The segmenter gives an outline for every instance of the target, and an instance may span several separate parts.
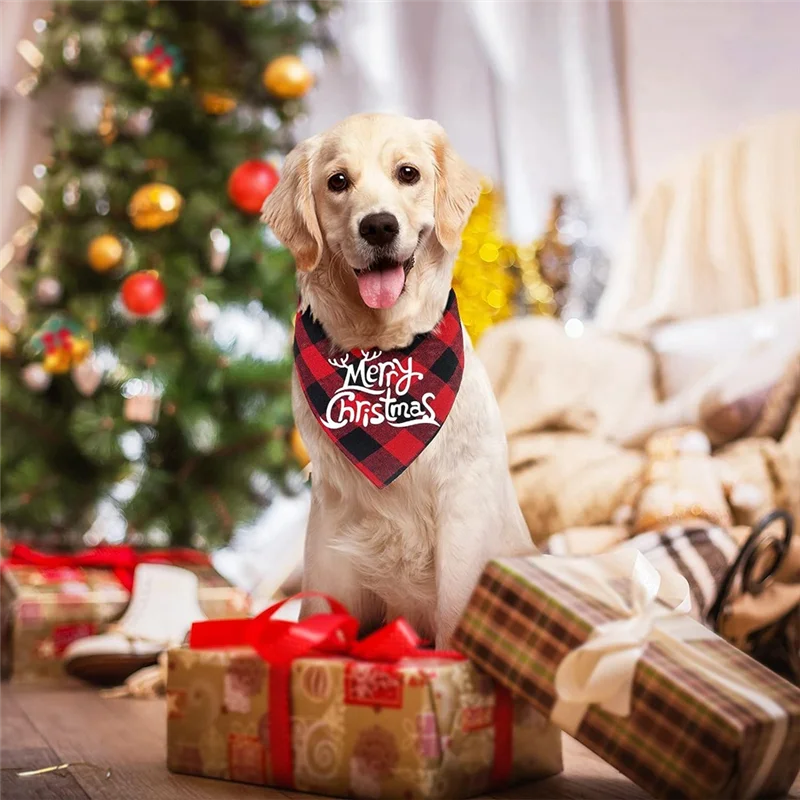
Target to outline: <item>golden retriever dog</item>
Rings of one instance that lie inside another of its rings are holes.
[[[346,352],[359,348],[389,350],[407,347],[417,334],[433,331],[442,318],[450,290],[454,258],[459,250],[461,233],[480,191],[479,176],[454,152],[442,128],[436,122],[379,114],[356,115],[299,144],[287,157],[280,182],[264,204],[263,219],[294,256],[297,265],[301,310],[309,309],[334,345]],[[408,619],[422,636],[446,646],[487,559],[534,552],[510,479],[503,425],[486,373],[464,333],[465,362],[461,386],[449,415],[434,439],[395,481],[381,489],[366,480],[330,439],[313,415],[294,371],[293,404],[297,425],[313,462],[312,498],[305,553],[303,589],[327,593],[342,601],[359,620],[363,633],[401,615]],[[304,600],[303,616],[327,607],[321,600]]]

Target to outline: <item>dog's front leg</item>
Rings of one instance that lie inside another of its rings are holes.
[[[481,480],[474,476],[465,476],[460,485],[448,487],[449,491],[442,499],[439,534],[436,552],[436,588],[437,600],[436,645],[438,649],[448,649],[458,621],[470,597],[491,549],[489,541],[498,532],[492,530],[492,520],[498,521],[491,498],[484,497],[486,490],[481,488]]]
[[[378,627],[383,622],[385,611],[383,604],[374,595],[363,588],[362,582],[349,557],[331,546],[334,534],[312,491],[312,499],[305,545],[305,554],[303,572],[303,591],[319,592],[330,596],[345,605],[349,612],[358,619],[362,633]],[[300,615],[301,619],[319,613],[327,613],[331,610],[324,598],[303,598]]]

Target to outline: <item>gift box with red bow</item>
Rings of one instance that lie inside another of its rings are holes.
[[[167,690],[168,710],[167,761],[171,771],[338,796],[381,798],[464,798],[514,783],[546,777],[561,771],[560,733],[528,704],[511,696],[457,653],[425,650],[408,623],[399,619],[361,641],[356,641],[357,623],[341,605],[331,600],[332,613],[317,615],[297,624],[272,618],[282,601],[252,620],[198,623],[193,628],[188,646],[169,651]]]
[[[590,558],[541,556],[490,561],[461,619],[453,640],[456,647],[508,688],[526,698],[548,718],[656,798],[745,798],[786,793],[800,768],[800,690],[728,644],[690,616],[691,594],[687,580],[675,570],[655,568],[638,550],[625,549]]]
[[[0,565],[0,591],[2,595],[2,618],[0,622],[0,642],[2,646],[2,678],[13,677],[15,682],[46,682],[65,678],[61,663],[61,654],[74,640],[102,632],[107,624],[120,616],[128,605],[136,565],[143,563],[164,563],[188,569],[198,576],[200,604],[206,615],[212,618],[241,617],[249,612],[249,599],[246,594],[231,585],[214,570],[207,555],[190,549],[177,549],[142,551],[126,546],[102,546],[74,554],[51,554],[39,552],[21,544],[14,544]]]

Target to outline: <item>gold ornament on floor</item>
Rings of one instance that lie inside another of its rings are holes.
[[[240,0],[240,5],[246,8],[255,8],[260,7],[267,4],[270,0]]]
[[[303,97],[312,87],[314,83],[314,76],[310,69],[305,65],[301,59],[293,55],[285,55],[277,58],[268,64],[263,74],[263,82],[266,89],[275,96],[282,99],[297,99]]]
[[[89,264],[93,270],[99,273],[105,273],[115,268],[122,262],[124,254],[124,248],[120,239],[111,234],[103,234],[92,239],[87,250],[87,257]]]
[[[456,260],[453,278],[453,287],[458,298],[460,316],[474,343],[488,327],[513,315],[517,283],[511,270],[515,259],[515,249],[506,242],[499,228],[501,207],[499,195],[487,182],[483,188],[462,235],[462,247]]]
[[[155,230],[175,222],[181,213],[184,198],[172,187],[162,183],[150,183],[139,188],[132,197],[128,205],[128,214],[134,226],[141,230]]]
[[[301,469],[306,467],[310,463],[310,458],[303,441],[298,430],[295,426],[290,433],[290,446],[294,457]]]
[[[201,96],[201,102],[205,112],[212,115],[224,115],[234,110],[237,105],[237,100],[231,95],[221,92],[203,92]]]

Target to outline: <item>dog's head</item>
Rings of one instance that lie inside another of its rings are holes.
[[[430,280],[420,273],[441,270],[448,286],[452,257],[459,249],[461,233],[480,190],[478,176],[453,151],[441,127],[433,121],[374,114],[350,117],[333,128],[298,145],[287,157],[279,184],[265,202],[262,218],[294,255],[299,272],[316,275],[315,285],[340,286],[353,302],[357,295],[364,308],[387,310],[405,302],[416,303],[422,298],[407,297],[424,291]]]

